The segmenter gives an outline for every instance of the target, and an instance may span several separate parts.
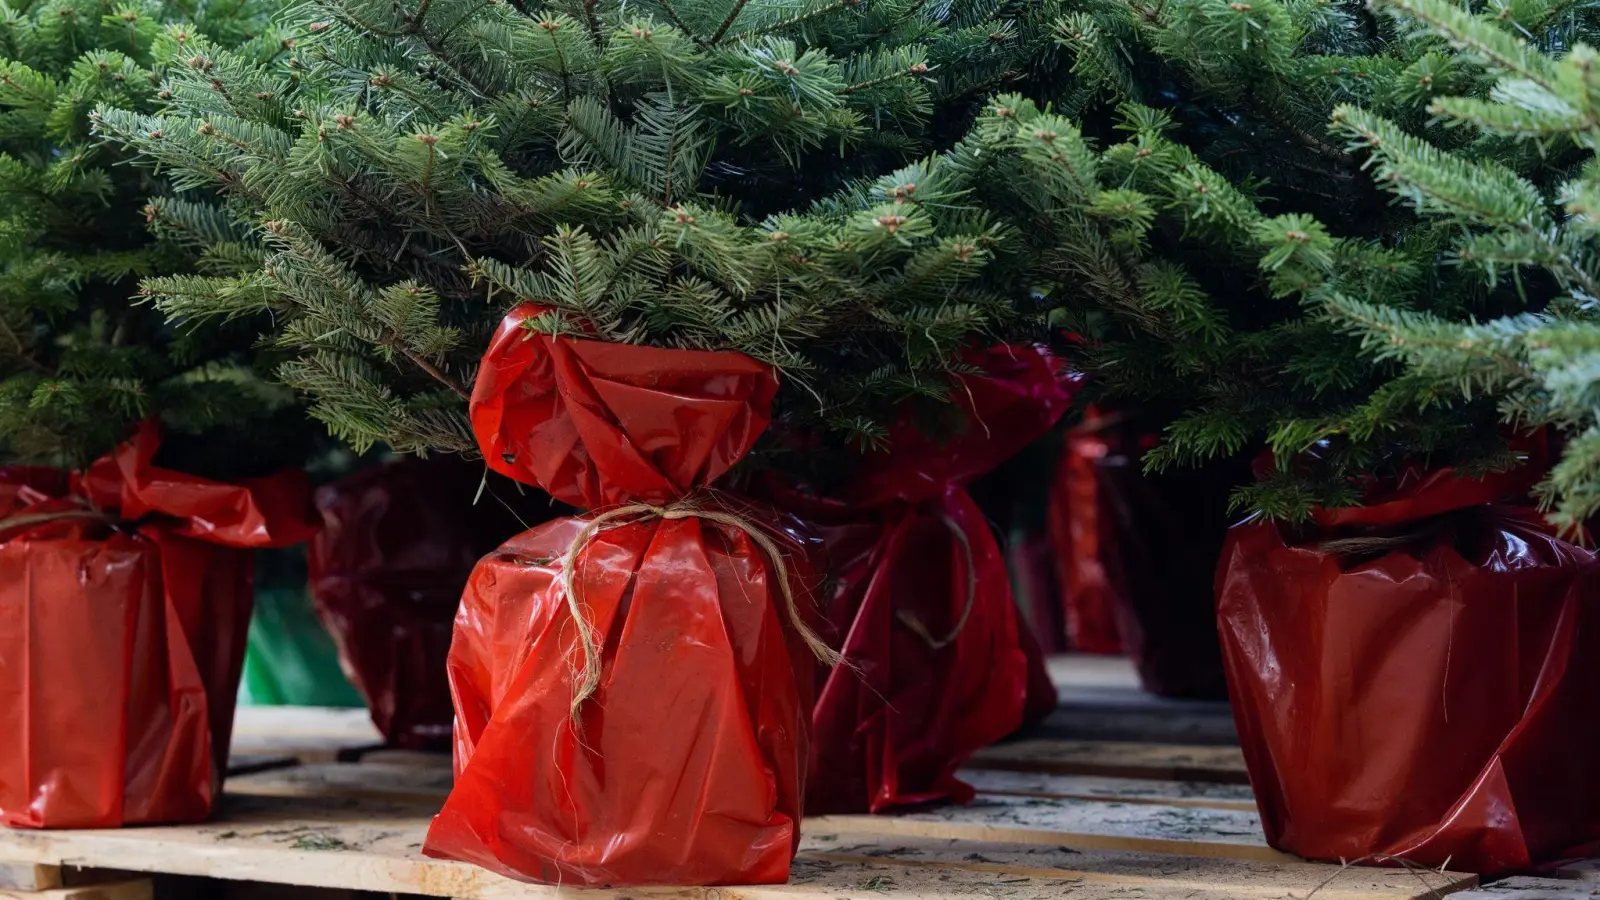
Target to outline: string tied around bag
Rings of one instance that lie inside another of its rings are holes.
[[[948,634],[942,638],[935,638],[917,615],[910,610],[898,610],[896,616],[901,624],[925,642],[931,650],[941,650],[955,641],[965,628],[975,605],[978,589],[978,579],[974,554],[970,540],[959,524],[948,515],[941,515],[940,519],[955,537],[957,545],[962,549],[966,563],[967,583],[966,599],[960,615]]]
[[[818,660],[834,666],[843,660],[841,654],[829,647],[805,621],[790,583],[788,566],[779,547],[759,526],[744,517],[725,511],[705,508],[690,498],[664,506],[641,503],[626,505],[603,512],[586,522],[561,559],[560,583],[577,630],[584,661],[579,671],[571,705],[571,713],[575,719],[582,705],[597,692],[601,677],[601,645],[597,630],[584,615],[575,577],[579,557],[604,529],[654,518],[664,520],[695,518],[734,528],[744,533],[765,555],[778,583],[784,606],[793,628]]]
[[[115,520],[102,511],[89,506],[86,501],[74,497],[73,502],[79,506],[33,513],[24,513],[0,519],[0,534],[11,531],[68,519],[94,520],[110,524]]]

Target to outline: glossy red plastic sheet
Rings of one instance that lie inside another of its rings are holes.
[[[520,522],[535,523],[552,517],[550,499],[519,495],[511,485],[481,493],[483,466],[448,457],[402,460],[366,469],[318,489],[315,497],[324,525],[308,546],[309,585],[317,613],[335,639],[343,668],[367,702],[374,723],[390,744],[413,748],[449,746],[453,715],[446,666],[456,614],[468,577],[479,560],[522,529]]]
[[[454,789],[430,829],[423,851],[432,856],[465,860],[511,877],[571,885],[780,883],[786,879],[799,835],[810,687],[796,678],[796,649],[784,610],[778,565],[744,527],[687,514],[673,519],[642,510],[610,522],[579,548],[572,574],[574,593],[603,640],[599,692],[573,714],[571,706],[583,653],[562,581],[562,562],[597,514],[553,520],[510,541],[474,569],[458,616],[448,671],[456,709]],[[490,347],[474,395],[473,421],[486,455],[503,470],[580,504],[684,501],[746,453],[768,419],[777,379],[768,368],[741,355],[623,346],[529,334],[520,323],[538,311],[524,305],[511,313]],[[803,543],[777,527],[778,515],[698,494],[694,508],[733,515],[780,546],[784,573],[806,607],[811,576]]]
[[[222,484],[155,467],[151,461],[160,437],[146,426],[134,441],[98,462],[82,480],[43,470],[0,470],[0,521],[0,565],[0,779],[0,822],[15,828],[79,828],[203,820],[210,814],[222,782],[253,593],[251,557],[244,547],[287,545],[310,534],[309,493],[300,472],[240,485]],[[43,513],[84,513],[91,498],[113,519],[78,516],[38,520]]]
[[[969,801],[974,791],[954,774],[972,754],[1055,708],[1056,696],[1036,644],[1022,630],[1004,557],[991,529],[964,487],[1049,430],[1068,407],[1075,383],[1042,347],[1000,347],[971,357],[983,373],[965,376],[954,394],[967,425],[957,438],[941,443],[904,424],[893,434],[894,453],[869,457],[860,480],[845,491],[845,501],[830,502],[789,495],[784,503],[815,524],[825,540],[834,592],[828,600],[828,623],[849,665],[825,671],[813,716],[814,753],[807,807],[811,813],[874,812],[939,800]]]
[[[1550,536],[1535,515],[1481,502],[1497,494],[1491,483],[1456,480],[1445,471],[1359,511],[1333,511],[1321,517],[1326,527],[1293,540],[1271,523],[1241,524],[1230,535],[1217,576],[1217,612],[1237,724],[1268,839],[1275,846],[1316,860],[1396,860],[1498,876],[1580,852],[1600,839],[1600,770],[1594,763],[1600,734],[1600,566],[1591,553]],[[1358,555],[1327,538],[1400,536],[1399,545]]]
[[[584,510],[637,502],[665,504],[714,481],[744,455],[768,425],[778,381],[771,369],[738,353],[682,351],[566,338],[556,339],[526,330],[522,323],[539,315],[539,308],[525,304],[512,311],[498,329],[484,358],[474,388],[470,414],[474,431],[489,467],[520,482],[539,486],[559,500]]]

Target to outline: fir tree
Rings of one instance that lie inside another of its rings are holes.
[[[1484,258],[1471,267],[1448,264],[1461,224],[1394,206],[1364,158],[1329,128],[1336,111],[1357,105],[1448,148],[1498,156],[1505,167],[1537,169],[1541,156],[1509,141],[1488,144],[1433,120],[1430,105],[1441,95],[1488,90],[1482,67],[1445,42],[1404,30],[1356,4],[1305,0],[1179,0],[1153,4],[1084,0],[1057,21],[1057,39],[1072,52],[1073,83],[1049,110],[1019,97],[999,97],[979,127],[971,158],[992,170],[974,179],[995,208],[1028,210],[1018,222],[1037,260],[1036,277],[1055,300],[1057,321],[1080,338],[1078,358],[1103,393],[1153,410],[1167,420],[1162,443],[1145,460],[1155,470],[1271,450],[1279,465],[1258,483],[1236,490],[1235,506],[1291,520],[1317,506],[1359,503],[1365,478],[1391,476],[1408,467],[1454,465],[1472,471],[1515,464],[1498,433],[1493,400],[1453,391],[1390,360],[1373,360],[1333,310],[1340,304],[1374,304],[1452,318],[1501,315],[1527,308],[1530,286]],[[1582,11],[1535,1],[1501,10],[1508,25],[1556,40],[1581,22]]]
[[[153,116],[110,104],[100,110],[102,129],[173,174],[175,187],[219,189],[239,221],[258,227],[230,254],[264,253],[261,268],[232,277],[150,278],[143,288],[168,315],[187,321],[273,311],[278,345],[296,355],[279,374],[314,400],[313,414],[358,448],[382,441],[404,451],[473,449],[463,406],[486,335],[512,303],[525,299],[550,308],[535,327],[620,341],[743,351],[784,371],[786,415],[860,444],[881,444],[892,407],[911,396],[944,396],[958,350],[970,339],[1018,325],[1028,293],[1008,232],[974,200],[967,170],[946,154],[995,87],[1053,72],[1058,51],[1048,36],[1054,3],[898,0],[658,0],[640,5],[598,0],[537,6],[480,0],[313,0],[288,15],[301,29],[282,64],[263,64],[205,45],[169,74],[167,107]]]
[[[1600,326],[1594,318],[1600,278],[1595,210],[1600,210],[1600,104],[1595,95],[1600,56],[1584,39],[1594,40],[1582,11],[1548,3],[1473,13],[1440,0],[1377,0],[1376,5],[1425,42],[1457,54],[1483,76],[1433,100],[1427,111],[1455,129],[1447,141],[1373,109],[1344,105],[1334,112],[1335,129],[1372,168],[1376,181],[1427,221],[1447,226],[1452,238],[1444,251],[1453,267],[1484,285],[1512,285],[1524,299],[1525,312],[1486,320],[1395,302],[1393,298],[1334,295],[1328,298],[1336,318],[1351,325],[1378,359],[1404,361],[1408,379],[1442,396],[1498,397],[1503,416],[1521,428],[1555,426],[1568,437],[1562,456],[1543,485],[1543,498],[1561,526],[1576,527],[1600,510],[1600,367]]]
[[[82,466],[126,437],[132,421],[159,414],[177,432],[195,433],[282,405],[241,366],[237,347],[249,348],[252,335],[224,328],[179,335],[154,310],[134,302],[139,277],[192,268],[195,244],[236,230],[216,209],[196,203],[185,204],[185,219],[204,230],[199,235],[168,227],[168,208],[147,203],[159,182],[92,137],[90,113],[98,102],[152,109],[157,102],[158,69],[198,39],[198,27],[235,46],[261,33],[265,17],[248,3],[226,0],[189,7],[146,0],[39,0],[5,8],[0,20],[0,460]]]

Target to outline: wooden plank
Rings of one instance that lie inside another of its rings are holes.
[[[1066,842],[1081,847],[1272,861],[1290,858],[1267,847],[1252,802],[1208,797],[1242,790],[1238,786],[1169,783],[1056,776],[1041,784],[1056,789],[1056,795],[1023,792],[982,794],[970,805],[933,808],[900,815],[824,817],[808,821],[807,828],[912,837],[949,838],[1051,845]],[[451,788],[451,772],[445,768],[365,763],[315,765],[268,771],[231,779],[226,787],[230,795],[378,801],[436,809]],[[1041,786],[1039,781],[1018,781],[1023,786]],[[1139,793],[1147,785],[1157,793]]]
[[[892,865],[987,872],[1001,878],[1028,877],[1051,881],[1066,881],[1131,890],[1227,892],[1229,896],[1279,898],[1315,895],[1325,898],[1430,897],[1476,885],[1476,876],[1456,873],[1416,872],[1390,868],[1340,867],[1300,862],[1266,863],[1055,847],[901,837],[890,841],[859,835],[812,832],[803,840],[803,856],[853,862],[876,860]]]
[[[1026,738],[1072,741],[1103,741],[1136,742],[1218,747],[1238,746],[1239,741],[1234,719],[1227,703],[1217,702],[1164,700],[1140,693],[1125,694],[1120,691],[1080,691],[1070,695],[1062,695],[1057,709],[1022,734]]]
[[[449,756],[390,750],[367,755],[360,764],[335,763],[279,768],[230,777],[227,790],[234,793],[270,796],[335,796],[435,804],[447,795],[452,783]],[[1223,809],[1252,812],[1256,809],[1249,786],[1194,782],[1172,782],[1081,776],[1022,773],[997,770],[973,770],[960,773],[982,795]]]
[[[1183,782],[1073,775],[1058,775],[996,770],[962,770],[960,777],[972,785],[980,795],[992,795],[1089,800],[1174,806],[1193,806],[1254,812],[1256,805],[1249,785],[1224,784],[1201,782]]]
[[[967,806],[939,807],[900,815],[815,817],[807,820],[807,828],[903,837],[921,837],[1009,843],[1070,846],[1076,849],[1116,850],[1284,863],[1296,858],[1268,847],[1255,813],[1235,810],[1041,798],[986,796]]]
[[[426,805],[437,809],[452,787],[452,772],[449,766],[420,766],[402,762],[398,764],[362,762],[357,764],[345,763],[316,764],[258,772],[228,779],[224,789],[230,795],[324,798],[342,798]]]
[[[345,752],[382,745],[383,737],[372,724],[366,709],[280,706],[239,707],[236,714],[230,757],[292,756],[303,762],[335,762]]]
[[[1516,877],[1502,880],[1486,886],[1456,894],[1456,900],[1591,900],[1600,895],[1600,887],[1593,884],[1568,880],[1525,877]]]
[[[0,890],[36,892],[60,887],[63,883],[61,869],[56,866],[25,864],[0,864]]]
[[[59,887],[38,891],[0,889],[0,900],[153,900],[153,884],[149,878],[136,879],[71,887]]]
[[[1053,900],[1069,894],[1075,900],[1273,900],[1326,883],[1331,900],[1415,900],[1430,894],[1395,870],[1340,871],[1295,861],[1271,865],[1045,847],[859,836],[847,832],[811,829],[788,885],[708,888],[658,888],[584,892],[587,898],[717,900],[824,900],[876,898],[889,891],[913,900],[975,897]],[[426,810],[406,805],[299,798],[235,797],[225,802],[218,821],[202,825],[94,831],[0,832],[0,857],[46,864],[71,864],[316,887],[487,900],[560,899],[571,888],[525,885],[462,863],[422,858],[419,851],[429,818]],[[1448,889],[1471,882],[1470,876],[1440,877],[1434,887]]]
[[[1044,739],[1031,739],[998,744],[979,752],[968,764],[968,768],[1178,781],[1248,784],[1248,776],[1240,748],[1095,741],[1063,741]]]
[[[1046,662],[1047,670],[1059,693],[1066,694],[1082,688],[1107,688],[1139,691],[1141,687],[1137,672],[1130,658],[1121,655],[1079,654],[1068,653],[1050,656]]]
[[[1553,873],[1555,877],[1560,878],[1591,881],[1600,883],[1600,859],[1587,859],[1562,864],[1556,868]]]

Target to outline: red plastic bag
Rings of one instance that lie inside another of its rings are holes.
[[[309,584],[317,613],[335,639],[344,670],[366,700],[375,725],[389,743],[409,748],[448,747],[454,717],[445,667],[456,614],[468,577],[479,560],[522,529],[521,522],[539,522],[552,516],[551,504],[504,490],[482,495],[483,467],[450,457],[399,460],[358,472],[316,491],[316,503],[325,524],[308,545]]]
[[[1268,839],[1275,846],[1316,860],[1410,861],[1497,876],[1570,855],[1600,840],[1600,770],[1594,763],[1600,728],[1600,567],[1591,553],[1550,536],[1537,516],[1483,503],[1503,494],[1504,483],[1460,480],[1440,471],[1367,507],[1325,512],[1311,535],[1291,542],[1277,525],[1256,522],[1233,529],[1217,575],[1217,612],[1238,728]]]
[[[1116,597],[1102,557],[1103,498],[1097,474],[1102,459],[1113,451],[1103,431],[1103,418],[1090,409],[1083,424],[1066,433],[1062,458],[1051,488],[1048,525],[1056,563],[1069,647],[1077,653],[1116,654],[1123,652],[1116,611],[1120,603]]]
[[[893,433],[893,452],[867,458],[860,479],[836,502],[777,492],[783,504],[816,524],[827,546],[833,590],[826,618],[848,664],[825,672],[813,716],[814,753],[807,804],[812,813],[875,812],[938,800],[970,801],[974,791],[954,774],[972,754],[1055,708],[1057,698],[1036,645],[1022,632],[1003,554],[990,528],[963,486],[996,466],[1051,428],[1070,402],[1074,382],[1061,374],[1056,360],[1040,347],[1001,347],[971,357],[983,374],[962,376],[962,389],[953,392],[968,427],[955,439],[942,443],[904,424]]]
[[[552,338],[521,327],[538,310],[523,305],[506,318],[489,349],[474,393],[473,424],[491,465],[574,503],[631,505],[553,521],[513,539],[475,568],[462,602],[448,669],[457,714],[455,787],[430,828],[423,853],[475,863],[514,878],[575,885],[776,883],[786,880],[799,835],[807,742],[808,686],[795,676],[799,648],[784,608],[810,581],[804,545],[772,527],[778,516],[703,495],[681,502],[744,455],[768,421],[777,378],[769,368],[739,354],[684,351]],[[596,694],[573,710],[587,660],[574,605],[603,644]],[[572,605],[562,575],[571,576]]]
[[[94,464],[83,479],[40,470],[0,473],[0,662],[0,816],[8,827],[79,828],[203,820],[220,792],[253,595],[251,555],[244,547],[290,545],[310,535],[309,490],[299,471],[231,486],[155,467],[151,462],[160,436],[147,425],[132,442]]]

